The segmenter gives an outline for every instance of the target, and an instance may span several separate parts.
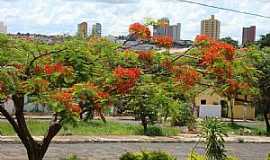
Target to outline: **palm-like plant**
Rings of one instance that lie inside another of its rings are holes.
[[[201,137],[204,138],[207,145],[206,148],[206,152],[205,154],[208,160],[223,160],[227,158],[225,147],[224,142],[225,144],[224,136],[227,136],[225,125],[217,119],[215,118],[206,118],[201,124]]]

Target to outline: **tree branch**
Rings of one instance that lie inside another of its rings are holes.
[[[52,120],[52,122],[50,126],[46,135],[45,135],[41,145],[41,153],[43,157],[45,153],[46,153],[47,149],[48,148],[51,141],[61,129],[62,128],[61,121],[60,119],[58,122],[57,115],[58,114],[55,114]]]
[[[14,100],[15,111],[15,115],[20,133],[21,134],[20,137],[22,141],[25,145],[29,145],[29,144],[34,142],[34,140],[29,131],[26,124],[25,119],[23,112],[24,102],[24,96],[20,94],[16,94],[12,96],[13,102]]]
[[[176,57],[176,58],[171,61],[173,63],[177,60],[182,57],[187,56],[187,53],[194,48],[193,46],[187,50],[182,54]],[[198,59],[198,57],[195,58]],[[193,58],[193,57],[192,56],[192,58]]]
[[[4,107],[4,104],[2,103],[0,103],[0,111],[3,115],[9,122],[13,127],[16,132],[19,133],[20,131],[16,122],[14,119],[8,112]]]
[[[61,49],[56,51],[47,52],[43,54],[39,54],[41,55],[35,57],[30,61],[28,66],[26,68],[26,72],[25,70],[26,75],[29,75],[30,73],[30,68],[34,63],[35,61],[45,56],[51,55],[52,54],[59,53],[66,50],[68,48],[63,48],[65,49]]]

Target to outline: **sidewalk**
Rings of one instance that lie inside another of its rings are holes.
[[[178,136],[164,137],[160,137],[138,136],[57,136],[53,139],[52,143],[66,144],[81,143],[191,143],[198,142],[200,139],[197,135],[193,134],[182,134]],[[230,136],[225,138],[226,143],[270,143],[270,137],[248,136]],[[15,136],[0,136],[0,144],[9,143],[20,143],[20,140]],[[41,136],[38,136],[34,137],[36,140],[41,141],[43,137]]]

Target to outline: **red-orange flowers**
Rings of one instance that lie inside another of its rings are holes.
[[[53,99],[59,102],[64,105],[66,109],[72,112],[76,113],[80,113],[81,112],[81,108],[78,103],[73,103],[73,98],[72,93],[69,92],[69,90],[65,91],[59,91],[55,93],[55,94],[51,96],[52,98]]]
[[[117,89],[117,92],[121,93],[125,93],[129,91],[135,84],[136,82],[139,78],[141,73],[140,69],[136,68],[127,68],[117,67],[113,72],[115,76],[117,79],[116,85]]]
[[[153,57],[153,53],[150,51],[142,51],[137,53],[139,54],[138,58],[143,61],[150,62],[151,62]]]
[[[211,43],[210,43],[202,49],[203,51],[202,61],[201,64],[206,65],[212,64],[216,59],[221,58],[222,60],[226,60],[230,61],[233,60],[235,54],[235,50],[237,50],[231,45],[223,42],[215,41],[211,41]]]
[[[151,33],[149,28],[139,23],[133,23],[135,24],[131,24],[129,27],[129,33],[134,34],[137,38],[145,40],[149,40],[151,37]]]
[[[130,79],[134,79],[134,80],[138,79],[141,73],[140,69],[136,68],[123,68],[119,66],[119,67],[116,68],[113,73],[114,73],[114,75],[118,78],[122,78],[122,79],[126,78]]]
[[[110,95],[106,92],[98,92],[97,94],[97,98],[102,99],[107,99],[109,96]]]
[[[173,45],[173,39],[171,37],[167,36],[155,36],[154,35],[153,40],[158,46],[167,48],[171,48]]]
[[[73,98],[71,93],[63,91],[60,91],[56,92],[53,96],[52,94],[52,98],[62,103],[68,105],[66,104],[71,103]]]
[[[66,104],[66,108],[72,112],[76,113],[80,113],[81,112],[81,108],[79,104],[73,103],[71,103],[67,105]]]
[[[206,35],[197,35],[195,39],[195,43],[199,43],[207,41],[208,41],[212,40]]]
[[[59,63],[55,63],[57,64],[46,64],[44,67],[44,72],[48,75],[50,75],[54,73],[64,73],[65,69],[65,67],[61,64]]]
[[[189,67],[183,67],[180,72],[176,74],[176,80],[179,81],[189,87],[194,85],[195,83],[199,81],[201,77],[199,73],[194,69]]]
[[[171,72],[172,72],[174,67],[173,66],[172,62],[169,60],[167,59],[161,62],[161,67],[162,67]]]

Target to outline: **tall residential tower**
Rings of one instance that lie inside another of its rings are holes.
[[[102,31],[102,25],[99,23],[97,23],[93,25],[92,28],[92,35],[95,36],[101,37]]]
[[[213,16],[212,14],[210,19],[202,20],[201,23],[201,34],[203,34],[209,36],[209,37],[214,39],[216,40],[220,38],[220,24],[221,24],[219,20],[215,19],[214,14]]]
[[[249,27],[245,27],[243,28],[242,37],[242,45],[244,45],[248,43],[251,43],[255,41],[256,33],[256,26],[251,26]]]
[[[82,38],[86,38],[87,36],[88,27],[87,22],[83,22],[79,24],[78,25],[78,36],[80,36]]]
[[[7,33],[7,27],[4,23],[0,21],[0,33]]]
[[[170,25],[170,22],[168,18],[163,18],[159,20],[158,21],[158,25],[155,25],[153,29],[153,36],[168,36],[172,38],[174,42],[175,41],[179,41],[180,39],[181,27],[181,23],[177,23],[176,25]]]

